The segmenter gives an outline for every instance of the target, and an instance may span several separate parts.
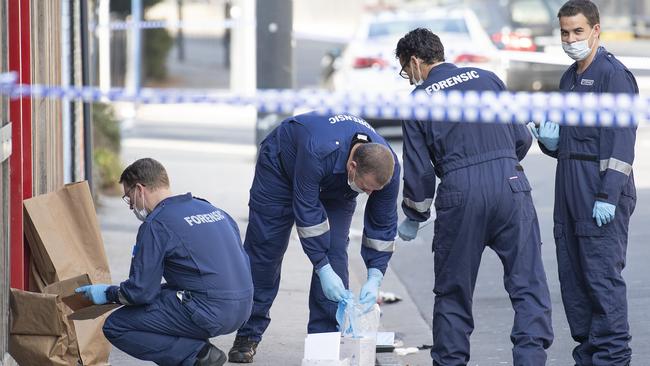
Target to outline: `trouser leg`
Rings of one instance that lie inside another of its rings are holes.
[[[254,341],[260,341],[264,332],[270,323],[270,309],[278,292],[281,276],[281,269],[283,257],[288,245],[290,233],[294,222],[293,215],[277,216],[263,214],[251,208],[249,212],[249,222],[244,243],[244,247],[249,257],[254,288],[253,305],[249,319],[238,331],[237,336],[245,336]]]

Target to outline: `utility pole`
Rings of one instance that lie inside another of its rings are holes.
[[[292,89],[294,82],[292,33],[293,25],[293,0],[256,0],[256,40],[257,44],[256,67],[257,89]],[[256,125],[256,141],[258,145],[275,126],[287,116],[275,114],[258,113]]]
[[[95,194],[92,169],[93,163],[93,148],[91,112],[91,107],[89,102],[84,102],[82,107],[83,115],[83,129],[84,151],[84,174],[91,190],[91,194]],[[79,2],[80,20],[80,34],[82,80],[82,86],[90,86],[89,40],[88,33],[88,13],[89,11],[87,2],[83,0]]]
[[[183,30],[183,0],[177,0],[177,15],[179,26],[177,29],[176,40],[178,52],[177,55],[180,62],[184,61],[185,59],[184,37]]]
[[[257,89],[282,88],[292,88],[294,80],[293,63],[292,29],[293,23],[293,0],[257,0],[256,7],[257,66]]]
[[[142,49],[141,44],[141,28],[137,27],[143,18],[143,7],[142,0],[131,0],[131,21],[135,24],[131,29],[131,59],[130,57],[131,65],[131,87],[133,93],[139,93],[141,86]]]

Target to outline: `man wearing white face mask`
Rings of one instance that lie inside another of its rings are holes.
[[[563,302],[572,337],[578,344],[573,351],[573,357],[577,365],[629,365],[631,356],[629,327],[627,317],[626,285],[622,273],[625,263],[629,221],[635,207],[636,194],[632,167],[636,134],[636,127],[591,127],[559,126],[553,122],[541,121],[540,128],[530,127],[544,153],[557,159],[553,234],[555,238],[559,274]],[[629,70],[599,43],[601,29],[598,7],[588,0],[572,0],[565,3],[558,12],[563,47],[567,55],[576,61],[563,75],[560,82],[560,90],[568,92],[591,93],[616,93],[639,94],[636,80]]]
[[[248,258],[242,246],[238,226],[228,214],[205,201],[189,194],[173,195],[170,189],[168,176],[163,166],[154,159],[147,158],[138,160],[125,169],[120,179],[125,192],[123,199],[142,223],[139,229],[131,263],[129,278],[118,286],[98,284],[77,288],[96,304],[117,303],[125,305],[111,314],[104,323],[104,334],[112,344],[134,357],[164,365],[203,366],[220,366],[226,362],[226,354],[210,343],[209,338],[233,332],[245,322],[251,312],[253,289]],[[161,285],[162,277],[167,281]]]
[[[249,320],[238,332],[229,356],[229,362],[248,363],[253,362],[257,346],[270,322],[269,311],[279,288],[282,261],[294,222],[304,251],[313,265],[309,298],[309,311],[308,333],[337,332],[336,313],[338,302],[352,295],[348,290],[348,236],[358,194],[368,194],[361,245],[361,255],[368,270],[368,279],[359,293],[359,301],[369,308],[376,303],[378,289],[393,251],[397,224],[396,201],[399,189],[399,163],[386,141],[363,119],[349,114],[321,115],[313,112],[291,117],[282,122],[261,144],[249,201],[249,221],[244,246],[250,258],[255,291],[253,311]]]
[[[543,366],[546,361],[546,349],[552,344],[551,303],[541,256],[541,241],[537,217],[531,196],[531,188],[519,161],[525,157],[532,142],[530,134],[523,125],[487,123],[453,123],[424,119],[405,120],[402,125],[404,142],[403,152],[404,180],[402,207],[406,217],[399,226],[398,233],[403,240],[415,239],[419,225],[430,217],[432,204],[436,211],[433,242],[435,282],[434,287],[435,299],[432,324],[433,342],[431,353],[434,366],[467,365],[470,355],[470,336],[473,330],[472,299],[482,254],[487,246],[495,251],[503,263],[504,281],[515,314],[511,334],[513,362],[515,366]],[[415,86],[415,91],[433,95],[442,91],[504,91],[506,86],[494,73],[474,67],[461,67],[445,62],[444,47],[439,37],[427,29],[417,27],[398,41],[395,53],[402,67],[401,75]],[[436,176],[441,183],[436,187]]]

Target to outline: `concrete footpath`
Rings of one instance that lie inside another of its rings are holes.
[[[311,272],[311,265],[303,252],[294,229],[284,261],[280,290],[271,311],[272,322],[260,344],[254,365],[301,365],[308,313],[307,299]],[[139,223],[119,197],[103,197],[98,212],[107,254],[109,258],[113,282],[117,284],[128,276],[131,250]],[[406,292],[396,275],[389,269],[382,285],[382,290],[393,292],[404,299],[400,302],[382,305],[381,325],[384,330],[398,332],[405,346],[420,346],[431,342],[430,330]],[[358,228],[352,230],[350,252],[351,289],[357,293],[365,279],[365,269],[359,254],[359,239],[355,233],[360,233]],[[393,353],[378,354],[378,365],[426,365],[431,363],[427,350],[400,358]],[[144,365],[149,363],[135,359],[114,348],[111,354],[110,361],[112,365]],[[232,344],[234,334],[212,338],[213,343],[226,352]],[[242,235],[245,231],[245,223],[238,219]]]

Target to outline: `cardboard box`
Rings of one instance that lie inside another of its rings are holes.
[[[304,357],[302,361],[302,366],[375,366],[375,354],[376,338],[372,337],[341,337],[341,332],[308,334],[305,340]]]
[[[350,366],[375,366],[376,346],[376,339],[372,337],[360,337],[356,338],[350,337],[341,337],[340,354],[340,359],[349,358],[350,362]]]

